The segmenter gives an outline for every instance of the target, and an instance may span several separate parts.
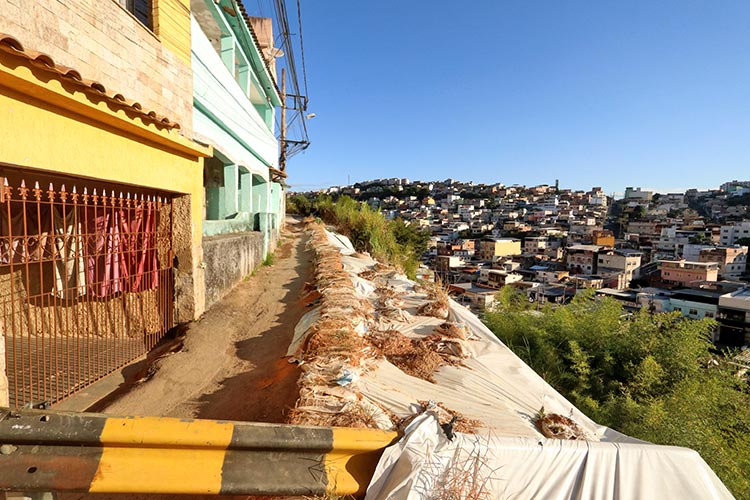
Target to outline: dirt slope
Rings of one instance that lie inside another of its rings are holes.
[[[305,239],[300,226],[289,224],[275,253],[273,265],[259,268],[254,275],[240,284],[207,312],[201,320],[190,325],[185,336],[182,349],[156,361],[147,380],[137,383],[123,396],[99,410],[110,414],[171,416],[266,422],[283,422],[285,413],[296,401],[298,394],[296,382],[300,374],[297,366],[288,363],[284,356],[293,334],[294,327],[306,309],[299,300],[305,282],[311,279],[312,255],[304,249]]]

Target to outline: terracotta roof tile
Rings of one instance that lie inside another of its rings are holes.
[[[157,123],[161,126],[170,129],[177,129],[181,128],[180,124],[158,114],[152,110],[144,110],[139,102],[129,100],[119,93],[108,92],[105,86],[100,82],[83,78],[78,70],[56,63],[50,55],[36,51],[27,49],[15,38],[0,31],[0,50],[28,60],[33,65],[43,70],[57,74],[58,76],[79,86],[83,92],[89,93],[103,98],[109,102],[121,107],[127,108],[149,122]]]

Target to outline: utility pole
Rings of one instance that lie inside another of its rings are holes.
[[[279,168],[283,173],[285,171],[286,161],[286,91],[286,68],[282,67],[281,72],[281,112],[280,135],[280,145]]]

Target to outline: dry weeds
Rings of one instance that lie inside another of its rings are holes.
[[[427,500],[489,500],[494,498],[491,488],[491,482],[495,473],[487,456],[489,450],[480,446],[477,446],[466,456],[460,447],[456,448],[452,459],[447,468],[438,462],[428,462],[425,466],[426,472],[436,479],[426,499]]]
[[[430,349],[429,345],[417,339],[411,339],[405,336],[399,330],[391,329],[384,332],[375,332],[368,337],[370,341],[387,360],[407,374],[430,382],[435,383],[433,375],[436,370],[445,363],[442,357],[436,352]]]
[[[484,425],[481,421],[468,418],[459,412],[449,408],[441,402],[435,402],[434,404],[437,409],[436,412],[440,424],[447,424],[454,416],[458,418],[453,426],[454,431],[467,434],[475,434],[478,428],[482,428]],[[432,406],[430,401],[419,400],[418,402],[422,409],[422,413]]]
[[[444,322],[435,329],[435,333],[436,333],[442,336],[461,339],[462,340],[467,340],[469,337],[469,332],[468,328],[464,325],[459,323],[451,322]]]
[[[551,413],[549,414],[540,414],[535,420],[535,424],[537,428],[544,436],[548,438],[568,440],[587,440],[589,439],[584,429],[571,419],[562,415]]]

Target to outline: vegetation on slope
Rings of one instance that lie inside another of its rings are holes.
[[[335,226],[339,232],[347,236],[357,250],[369,252],[376,260],[402,268],[409,278],[414,278],[422,253],[426,250],[429,234],[412,224],[407,224],[401,219],[387,220],[379,210],[373,210],[365,203],[358,202],[347,196],[342,196],[335,200],[329,196],[322,195],[312,199],[300,194],[287,199],[287,211],[298,215],[319,217],[326,223]]]
[[[677,313],[651,314],[645,311],[631,315],[626,314],[620,304],[609,298],[595,299],[593,294],[578,295],[569,306],[555,308],[547,307],[538,312],[529,312],[530,305],[516,290],[506,287],[498,295],[498,308],[486,314],[485,323],[502,341],[580,409],[596,421],[632,436],[659,444],[683,446],[697,450],[737,498],[750,499],[750,477],[745,472],[750,469],[750,399],[746,377],[737,375],[737,368],[712,354],[709,334],[716,326],[713,320],[685,320]]]

